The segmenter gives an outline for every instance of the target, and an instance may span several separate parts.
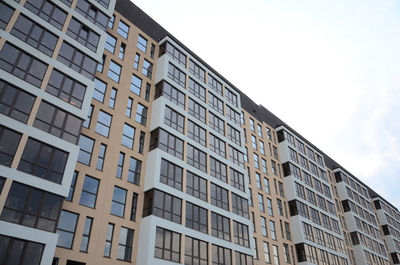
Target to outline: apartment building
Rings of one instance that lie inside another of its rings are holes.
[[[68,193],[79,152],[78,141],[81,124],[86,119],[94,88],[93,81],[97,64],[101,59],[104,49],[106,24],[113,11],[115,1],[88,1],[84,0],[44,1],[23,0],[19,1],[2,0],[0,4],[0,143],[1,147],[0,172],[0,264],[51,264],[58,239],[57,231],[63,199]]]
[[[0,76],[1,80],[0,101],[0,264],[82,265],[87,264],[199,264],[203,265],[320,264],[395,264],[399,257],[399,211],[264,107],[254,102],[150,17],[128,0],[39,0],[1,0],[0,5]]]

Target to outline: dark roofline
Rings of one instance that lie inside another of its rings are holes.
[[[289,129],[299,138],[323,155],[326,166],[332,170],[339,168],[361,183],[378,196],[384,200],[384,199],[371,189],[367,185],[352,174],[330,157],[306,139],[300,134],[263,106],[257,104],[229,81],[182,43],[142,10],[132,2],[129,0],[117,0],[116,3],[115,10],[149,36],[158,42],[167,36],[177,43],[181,47],[192,56],[216,75],[233,89],[240,93],[241,98],[242,108],[244,109],[260,121],[263,121],[275,128],[281,125],[283,125]],[[385,200],[389,204],[393,207],[396,208]]]

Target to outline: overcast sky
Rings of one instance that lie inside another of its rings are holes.
[[[200,1],[180,0],[133,0],[137,5],[183,43],[258,104],[263,105],[398,208],[400,207],[400,22],[400,1],[396,0],[311,0],[307,1],[299,0],[204,0]]]

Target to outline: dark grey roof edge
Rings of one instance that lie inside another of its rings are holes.
[[[281,125],[283,125],[289,129],[298,137],[323,155],[327,167],[333,170],[333,169],[340,168],[348,174],[367,187],[367,189],[372,191],[386,202],[396,209],[398,209],[381,197],[367,185],[356,177],[310,142],[280,119],[278,117],[263,106],[257,104],[240,90],[203,60],[171,34],[130,0],[117,0],[116,2],[115,11],[119,12],[122,16],[126,18],[149,36],[158,42],[167,36],[174,40],[178,45],[184,49],[197,60],[210,70],[233,89],[240,93],[242,106],[249,113],[259,120],[267,123],[275,128]]]

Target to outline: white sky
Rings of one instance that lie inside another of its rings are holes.
[[[400,1],[396,0],[307,0],[204,0],[200,1],[180,0],[134,0],[134,3],[232,83],[256,102],[263,105],[398,208],[400,207],[400,19]]]

